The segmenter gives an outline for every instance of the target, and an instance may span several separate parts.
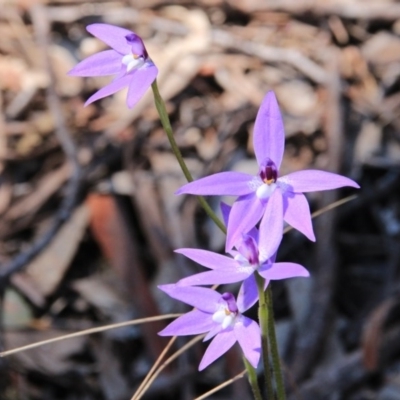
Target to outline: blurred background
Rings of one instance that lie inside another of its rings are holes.
[[[297,231],[286,234],[277,258],[301,263],[310,270],[312,278],[273,283],[274,308],[288,394],[290,400],[400,400],[400,117],[400,2],[388,0],[203,0],[193,1],[133,0],[105,1],[65,0],[0,0],[0,235],[1,351],[91,327],[173,312],[185,312],[185,307],[158,291],[157,284],[176,282],[179,278],[202,269],[172,251],[179,247],[194,247],[223,252],[224,237],[201,210],[195,198],[172,195],[185,181],[161,128],[150,91],[133,110],[127,110],[124,91],[83,108],[86,98],[111,80],[107,77],[82,79],[65,75],[78,61],[106,47],[86,32],[85,26],[96,21],[123,26],[143,36],[149,54],[160,70],[159,87],[167,106],[178,143],[195,178],[225,170],[257,173],[252,144],[252,130],[257,110],[268,89],[276,91],[286,126],[286,148],[281,174],[307,168],[329,170],[354,178],[363,189],[312,193],[308,197],[313,212],[354,193],[358,197],[314,219],[317,243],[311,243]],[[129,400],[169,340],[156,336],[168,321],[159,321],[61,341],[0,359],[0,399],[65,400]],[[244,370],[237,347],[200,374],[196,370],[206,346],[198,343],[162,372],[144,396],[148,399],[193,399]],[[211,399],[249,399],[250,391],[245,378],[212,395]],[[210,205],[219,213],[219,202],[234,199],[209,198]],[[171,353],[192,338],[180,338]],[[238,290],[235,285],[223,289]]]

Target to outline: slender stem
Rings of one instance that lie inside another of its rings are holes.
[[[277,395],[277,400],[285,400],[286,398],[285,389],[282,371],[281,369],[279,353],[276,335],[274,320],[273,308],[272,293],[271,286],[269,286],[266,291],[264,299],[266,300],[268,311],[268,335],[269,341],[271,348],[271,353],[274,373],[276,385]]]
[[[243,357],[243,361],[246,368],[250,385],[251,386],[254,397],[255,400],[262,400],[262,397],[260,389],[258,384],[256,371],[254,368],[248,361],[245,357]]]
[[[267,399],[270,400],[274,399],[274,393],[272,383],[272,377],[270,368],[269,357],[268,332],[269,319],[268,310],[264,293],[264,287],[265,281],[256,271],[255,273],[259,297],[259,307],[258,311],[259,321],[261,329],[261,339],[263,358],[265,379],[266,385],[267,395]]]
[[[153,94],[155,102],[156,107],[159,114],[162,125],[166,133],[170,143],[173,152],[181,168],[183,173],[189,183],[194,180],[183,158],[179,148],[175,140],[173,132],[167,111],[163,100],[159,92],[158,87],[156,79],[152,85]],[[223,232],[226,234],[226,228],[220,219],[215,214],[212,209],[206,201],[203,196],[197,196],[199,202],[202,207],[208,215],[221,230]]]

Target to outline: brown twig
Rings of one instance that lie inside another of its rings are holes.
[[[41,48],[46,69],[50,78],[50,83],[46,91],[47,103],[50,110],[55,120],[56,129],[55,133],[68,160],[71,165],[72,170],[70,179],[67,187],[65,196],[59,209],[54,218],[51,227],[26,251],[19,254],[8,263],[0,267],[0,287],[4,287],[7,283],[10,276],[15,272],[19,271],[37,255],[49,244],[65,221],[69,218],[74,208],[81,189],[82,181],[82,175],[80,166],[77,155],[77,150],[69,132],[66,126],[59,99],[55,88],[56,82],[53,70],[50,61],[48,50],[48,39],[49,25],[45,10],[42,5],[35,5],[31,10],[33,22],[39,45]]]

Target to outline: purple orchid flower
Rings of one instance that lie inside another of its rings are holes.
[[[236,250],[228,251],[232,257],[225,256],[205,250],[197,249],[179,249],[174,251],[183,255],[203,266],[212,270],[185,277],[177,282],[177,286],[227,284],[243,281],[237,300],[238,304],[244,309],[250,308],[258,299],[258,291],[255,275],[256,270],[265,280],[265,289],[271,280],[280,280],[295,277],[308,277],[309,273],[302,265],[288,262],[275,262],[276,254],[282,238],[283,219],[273,217],[273,210],[281,211],[282,203],[279,198],[274,196],[270,200],[276,203],[266,211],[266,216],[263,222],[268,225],[268,229],[261,230],[254,228],[248,233],[243,235],[235,244]],[[226,225],[228,224],[231,213],[230,207],[223,203],[221,207]]]
[[[117,75],[115,79],[109,84],[96,92],[86,101],[85,106],[95,101],[115,93],[128,86],[127,104],[130,109],[137,103],[156,78],[158,70],[148,55],[141,38],[133,32],[123,28],[107,24],[98,24],[87,25],[87,31],[111,47],[111,50],[102,51],[87,58],[75,66],[68,74],[74,76],[85,76],[83,77],[96,76]]]
[[[221,294],[211,289],[198,287],[181,287],[173,284],[159,286],[159,288],[173,298],[197,308],[181,316],[175,320],[158,334],[162,336],[180,336],[202,334],[208,332],[203,341],[206,341],[213,338],[202,359],[199,366],[200,371],[204,369],[230,349],[238,341],[246,358],[255,369],[260,359],[261,338],[260,329],[256,322],[242,315],[245,310],[239,307],[236,303],[234,296],[230,293]]]
[[[283,212],[276,210],[276,218],[283,218],[287,223],[301,232],[311,240],[315,241],[309,206],[304,192],[334,189],[346,186],[359,188],[359,185],[350,179],[333,173],[316,170],[303,170],[279,177],[278,172],[283,157],[285,136],[281,114],[274,92],[268,92],[263,101],[257,115],[255,123],[253,141],[255,153],[259,166],[259,171],[256,177],[245,173],[231,172],[221,172],[184,185],[175,194],[214,195],[234,195],[239,196],[233,206],[228,226],[226,249],[230,250],[240,238],[243,232],[248,232],[261,220],[260,231],[268,229],[268,225],[263,222],[268,209],[279,201],[272,201],[275,196],[283,203]]]

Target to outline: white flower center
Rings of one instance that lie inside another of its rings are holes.
[[[250,265],[247,259],[241,254],[236,254],[234,258],[241,266],[246,267],[250,266]]]
[[[145,61],[143,57],[132,54],[126,54],[122,59],[122,64],[126,65],[127,68],[127,72],[129,72],[133,70],[133,69],[137,69],[141,67],[145,64]]]
[[[263,184],[257,188],[256,192],[256,196],[261,200],[264,200],[269,198],[272,194],[277,186],[276,183],[271,183],[269,184],[265,183]]]
[[[225,329],[230,326],[233,326],[235,321],[235,317],[236,317],[235,313],[230,312],[227,308],[225,308],[217,311],[213,314],[212,319],[215,322],[221,324],[222,328]]]

